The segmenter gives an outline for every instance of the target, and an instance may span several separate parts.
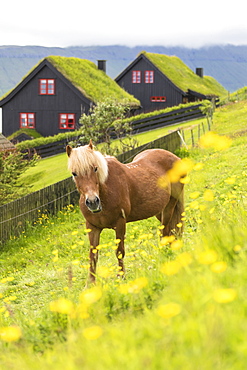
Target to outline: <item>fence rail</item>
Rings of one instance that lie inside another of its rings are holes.
[[[78,204],[79,196],[74,183],[71,178],[68,178],[59,182],[32,193],[0,207],[0,237],[1,243],[5,242],[12,236],[17,236],[21,231],[25,229],[27,222],[35,222],[39,218],[41,213],[46,212],[50,214],[56,214],[65,207],[70,204]],[[152,148],[163,148],[173,152],[180,147],[181,142],[177,132],[173,132],[165,136],[133,150],[125,153],[119,156],[118,159],[122,162],[126,163],[132,160],[135,155],[145,149]]]
[[[187,127],[178,128],[176,131],[178,131],[183,145],[187,147],[192,147],[196,146],[202,135],[204,135],[207,131],[211,130],[211,126],[210,122],[204,123],[206,122],[201,122],[201,123]]]
[[[181,122],[192,120],[203,117],[203,115],[200,109],[201,103],[193,106],[185,108],[178,109],[167,113],[160,114],[142,119],[138,120],[134,120],[134,116],[131,125],[134,134],[139,133],[145,132],[151,130]],[[77,140],[77,137],[73,137],[75,138],[66,139],[47,144],[41,145],[34,148],[28,149],[28,156],[31,157],[36,153],[43,158],[59,154],[64,152],[65,148],[69,141]]]
[[[132,124],[133,132],[135,133],[139,132],[139,133],[151,130],[170,125],[181,122],[192,120],[203,117],[205,115],[200,111],[201,103],[193,106],[185,108],[174,110],[170,112],[157,115],[134,121]]]
[[[181,140],[177,132],[175,131],[167,135],[150,142],[146,144],[144,144],[134,149],[121,154],[118,156],[118,160],[123,163],[127,163],[133,160],[134,156],[136,156],[136,155],[144,150],[149,149],[159,148],[168,150],[172,152],[174,152],[180,148],[181,144]]]
[[[21,151],[26,154],[24,156],[25,158],[29,158],[31,157],[36,153],[42,158],[44,158],[63,153],[65,152],[66,145],[70,142],[77,139],[77,137],[73,137],[69,139],[65,139],[58,141],[38,146],[34,148],[30,148],[26,150]],[[28,152],[28,154],[25,153]]]

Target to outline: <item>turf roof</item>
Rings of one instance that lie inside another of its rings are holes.
[[[102,71],[98,69],[96,65],[92,61],[71,57],[50,56],[45,58],[61,73],[79,90],[87,97],[91,100],[96,103],[101,101],[108,97],[113,98],[120,102],[129,104],[132,106],[140,106],[140,102],[136,98],[125,91],[113,80]]]
[[[205,76],[202,78],[195,74],[182,60],[175,56],[169,56],[161,54],[149,53],[144,51],[140,53],[143,54],[165,75],[180,89],[186,93],[189,89],[196,92],[206,95],[213,95],[222,96],[227,93],[226,89],[218,82],[214,78],[209,76]]]

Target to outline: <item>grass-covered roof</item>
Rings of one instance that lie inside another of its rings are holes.
[[[200,77],[191,70],[182,60],[175,56],[169,56],[161,54],[149,53],[144,51],[140,54],[143,54],[165,75],[180,89],[185,92],[190,90],[206,95],[213,95],[222,96],[227,93],[226,89],[218,82],[212,77],[208,76]]]
[[[96,103],[103,100],[108,97],[113,98],[120,102],[126,103],[126,102],[132,106],[139,106],[140,102],[136,98],[125,91],[113,80],[104,72],[98,69],[96,65],[92,61],[71,57],[50,56],[45,58],[62,74],[79,90],[89,99]]]

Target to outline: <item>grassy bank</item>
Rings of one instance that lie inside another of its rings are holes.
[[[100,256],[97,286],[85,289],[88,265],[88,244],[85,223],[77,207],[69,207],[53,219],[41,214],[37,225],[32,226],[18,238],[9,241],[1,252],[0,273],[0,367],[7,369],[94,369],[173,369],[244,369],[247,358],[245,328],[247,324],[246,264],[247,232],[246,199],[247,154],[242,111],[246,108],[236,104],[226,109],[235,109],[234,119],[227,122],[228,114],[219,110],[215,115],[214,130],[232,136],[232,143],[230,147],[220,151],[212,149],[191,149],[188,156],[194,164],[186,189],[185,229],[183,240],[160,239],[159,223],[154,218],[128,225],[126,243],[126,280],[117,279],[114,232],[108,230],[104,231],[100,246]]]

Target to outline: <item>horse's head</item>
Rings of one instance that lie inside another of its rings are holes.
[[[84,146],[72,149],[70,145],[66,147],[66,151],[69,158],[68,163],[68,167],[72,174],[78,190],[84,198],[85,204],[90,211],[94,213],[100,212],[102,209],[100,198],[100,185],[104,183],[108,175],[108,168],[107,163],[103,155],[99,152],[94,150],[91,140],[89,145]]]

